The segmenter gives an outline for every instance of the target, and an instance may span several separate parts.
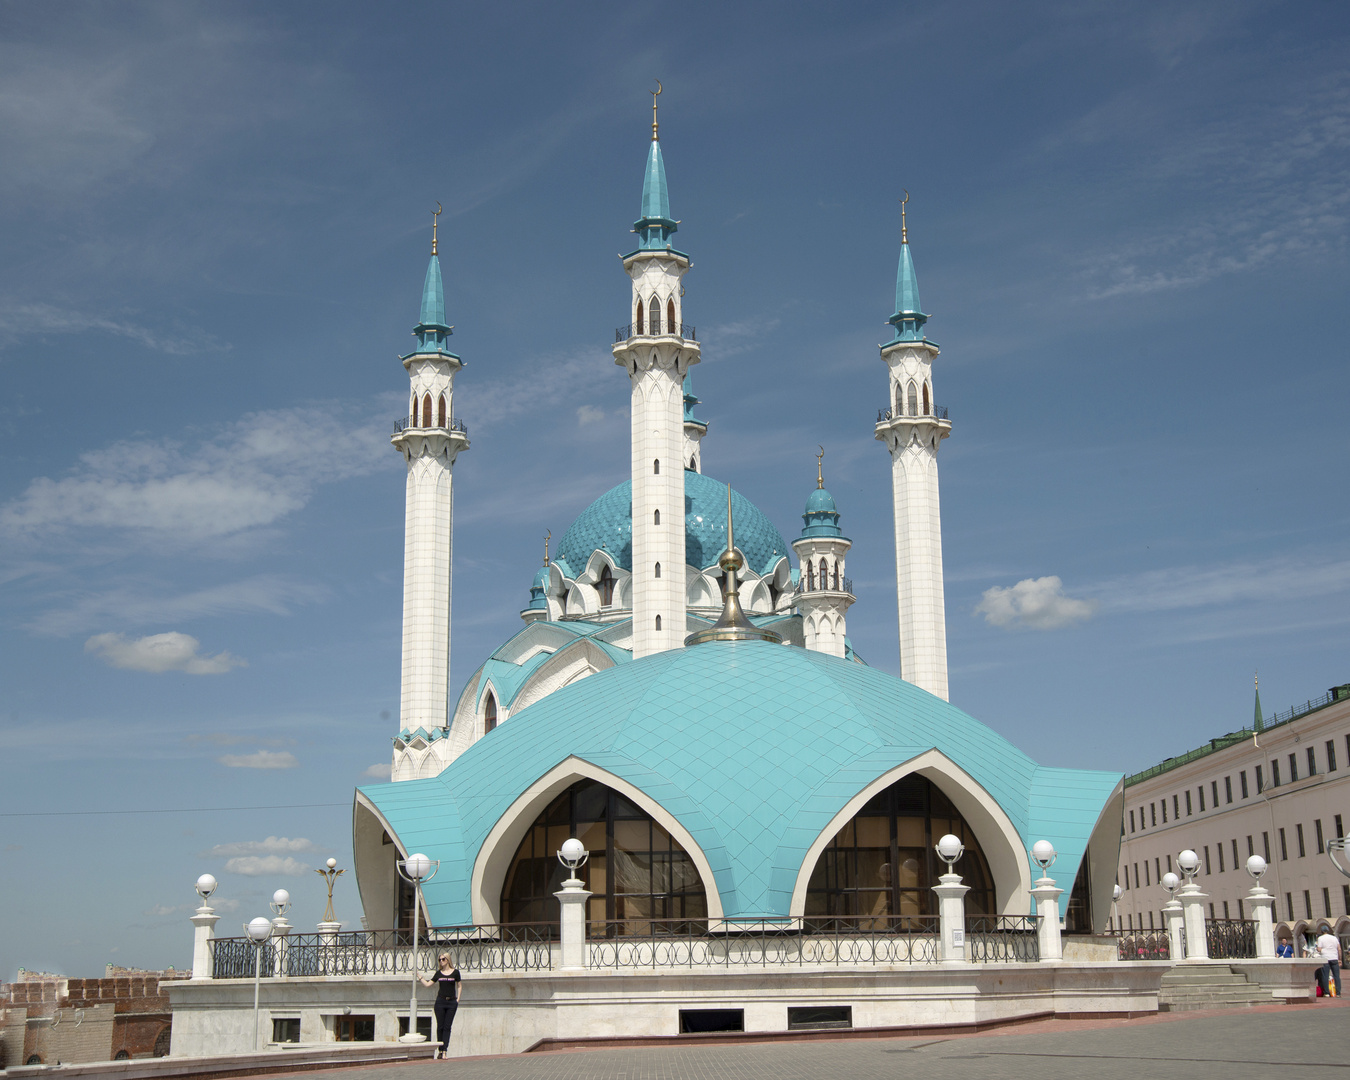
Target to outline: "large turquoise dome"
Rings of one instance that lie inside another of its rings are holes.
[[[559,542],[555,559],[564,564],[570,578],[584,569],[594,550],[605,549],[622,569],[632,570],[631,481],[626,481],[603,494],[580,514]],[[726,485],[705,475],[685,471],[686,563],[701,569],[715,565],[726,544],[727,506]],[[767,516],[746,498],[733,490],[732,501],[736,545],[746,558],[748,567],[761,575],[767,575],[782,557],[788,556],[790,548]]]

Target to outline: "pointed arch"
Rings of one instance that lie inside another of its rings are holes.
[[[497,726],[498,718],[498,711],[496,698],[493,692],[489,691],[485,699],[483,714],[483,726],[484,734],[491,732]]]
[[[654,294],[650,300],[649,311],[650,333],[656,335],[661,334],[661,310],[659,300]]]
[[[923,416],[931,415],[932,411],[931,406],[929,384],[925,381],[922,388],[922,396]]]
[[[806,572],[806,587],[808,591],[815,589],[815,585],[814,564],[808,559],[805,566]]]
[[[672,298],[668,299],[666,308],[667,328],[668,333],[675,333],[676,328],[675,317],[675,306]]]
[[[653,466],[653,475],[659,475],[660,471],[660,463],[659,459],[654,459]]]
[[[662,618],[659,614],[655,616],[655,629],[658,633],[662,628]]]
[[[907,393],[908,415],[914,416],[918,414],[918,397],[916,383],[911,379],[908,385]]]
[[[597,590],[601,607],[607,607],[612,606],[615,586],[615,579],[610,567],[607,563],[603,568],[597,582]]]
[[[688,467],[690,471],[698,472],[698,467],[697,458],[692,456],[691,456],[689,465]]]
[[[432,402],[429,392],[423,396],[422,420],[421,427],[430,427],[432,420]]]
[[[820,586],[823,591],[829,589],[829,572],[827,560],[823,557],[819,561],[819,574]]]
[[[645,313],[643,301],[639,298],[636,305],[636,316],[635,320],[636,328],[636,334],[640,336],[644,334],[644,315]]]
[[[653,524],[659,526],[661,523],[660,510],[658,509],[654,511]]]
[[[895,384],[894,399],[894,406],[893,415],[898,417],[904,415],[903,389],[898,382]]]
[[[661,566],[660,562],[656,562],[654,568],[654,578],[659,579],[661,578]]]
[[[437,426],[444,429],[447,425],[447,412],[445,395],[439,395],[437,410]]]

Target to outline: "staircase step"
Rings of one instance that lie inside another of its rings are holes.
[[[1175,967],[1163,977],[1159,995],[1159,1009],[1163,1011],[1179,1011],[1224,1008],[1242,1008],[1271,1003],[1271,996],[1245,976],[1224,965],[1200,966]]]

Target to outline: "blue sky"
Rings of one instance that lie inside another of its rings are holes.
[[[395,354],[408,348],[438,199],[449,318],[464,360],[455,402],[473,442],[457,464],[453,657],[455,689],[519,624],[546,528],[555,535],[628,469],[627,383],[607,347],[627,314],[628,286],[617,259],[638,210],[653,78],[663,80],[662,137],[681,247],[694,257],[684,309],[704,345],[695,383],[709,424],[704,470],[749,495],[791,537],[813,482],[817,442],[853,548],[850,638],[871,665],[898,672],[888,458],[871,429],[887,385],[876,347],[892,308],[902,188],[930,335],[941,344],[934,389],[954,421],[940,460],[952,700],[1047,764],[1133,771],[1250,721],[1254,668],[1269,712],[1347,681],[1346,363],[1350,17],[1339,3],[727,5],[0,4],[0,813],[0,976],[23,966],[92,975],[108,962],[153,967],[190,963],[192,880],[208,869],[222,879],[223,932],[263,911],[273,888],[293,891],[297,926],[320,917],[322,859],[350,865],[350,792],[388,758],[398,703],[404,467],[386,440],[408,386]],[[337,887],[338,916],[355,924],[358,906],[350,873]]]

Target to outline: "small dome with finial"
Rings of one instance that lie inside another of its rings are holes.
[[[838,522],[840,517],[833,496],[823,487],[823,460],[824,450],[821,446],[817,455],[818,467],[817,489],[813,490],[808,498],[803,515],[804,526],[801,537],[842,537]]]

